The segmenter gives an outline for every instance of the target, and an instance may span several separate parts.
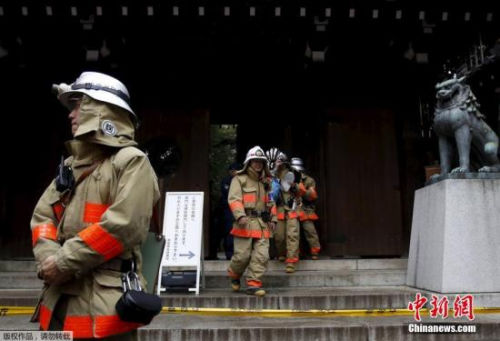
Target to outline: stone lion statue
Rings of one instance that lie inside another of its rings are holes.
[[[461,173],[470,172],[470,155],[471,149],[478,152],[478,158],[482,164],[478,172],[500,172],[500,162],[498,156],[499,139],[495,132],[488,126],[479,110],[479,103],[468,85],[464,83],[466,77],[458,78],[454,77],[436,85],[436,96],[437,100],[434,117],[433,128],[439,139],[439,148],[441,168],[441,176],[450,173],[452,160],[454,155],[453,139],[456,143],[459,159],[459,166],[453,169],[451,173]]]

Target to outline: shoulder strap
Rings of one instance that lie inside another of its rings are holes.
[[[65,206],[67,206],[71,200],[74,194],[76,188],[79,184],[83,182],[83,180],[91,174],[92,174],[95,169],[102,163],[102,159],[101,161],[96,162],[93,164],[82,173],[75,183],[73,187],[62,196],[61,201],[64,205]]]

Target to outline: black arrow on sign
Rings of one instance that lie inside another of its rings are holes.
[[[195,257],[195,254],[191,251],[190,250],[188,254],[179,254],[179,256],[189,257],[190,260],[194,255]]]

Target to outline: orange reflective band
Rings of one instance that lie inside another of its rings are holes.
[[[91,316],[87,315],[82,316],[67,316],[64,321],[63,331],[72,331],[74,339],[87,338],[102,338],[131,331],[142,326],[142,324],[122,321],[117,315],[105,316],[99,316],[95,317],[95,334],[93,326],[94,322]]]
[[[309,188],[308,193],[306,197],[307,200],[312,201],[316,200],[318,196],[317,197],[317,193],[314,187],[310,187],[312,188]]]
[[[308,214],[304,212],[301,212],[299,215],[300,221],[304,221],[309,220],[314,221],[319,219],[319,217],[316,213],[312,213]]]
[[[319,218],[317,214],[316,213],[312,213],[308,215],[308,219],[311,220],[318,220]]]
[[[110,205],[104,204],[100,204],[88,202],[85,203],[83,221],[87,223],[96,223],[100,221],[102,216],[107,209]]]
[[[300,260],[299,259],[298,257],[293,257],[295,258],[288,258],[286,259],[286,263],[296,263]]]
[[[320,252],[321,248],[319,247],[312,247],[311,250],[311,254],[318,254]]]
[[[107,337],[112,335],[119,334],[131,331],[136,329],[142,326],[143,324],[131,322],[127,322],[123,321],[116,315],[110,316],[97,316],[95,320],[95,337],[100,338]]]
[[[227,273],[228,271],[228,276],[233,279],[239,279],[241,276],[237,274],[230,268],[228,268]]]
[[[299,187],[298,189],[298,193],[300,197],[301,196],[305,195],[307,190],[306,189],[303,183],[300,183],[298,187]]]
[[[263,238],[268,239],[270,238],[270,234],[269,230],[252,230],[236,228],[231,229],[231,233],[233,236],[247,238],[256,238],[258,239]]]
[[[99,224],[95,224],[86,228],[80,232],[78,234],[83,241],[92,249],[104,257],[105,261],[115,257],[123,252],[123,247],[122,243],[103,228]]]
[[[40,326],[42,330],[46,330],[48,329],[51,318],[52,312],[48,308],[43,305],[40,306],[40,311],[39,320]]]
[[[57,220],[60,221],[64,212],[64,207],[61,202],[54,204],[53,207],[54,214]]]
[[[73,331],[73,338],[93,338],[93,319],[89,316],[67,316],[64,321],[63,331]]]
[[[277,209],[275,205],[271,208],[271,215],[272,215],[276,216],[277,212]]]
[[[244,210],[244,207],[241,201],[234,201],[229,204],[230,209],[233,211],[233,212],[237,210]]]
[[[247,280],[247,286],[250,287],[260,287],[258,288],[262,287],[262,282],[257,280]]]
[[[268,195],[264,195],[261,199],[261,201],[265,202],[263,203],[267,203],[271,200],[269,200],[269,196]]]
[[[289,211],[287,215],[288,219],[295,219],[299,217],[298,213],[294,211]],[[279,220],[285,220],[285,213],[283,212],[281,212],[277,214],[278,221]]]
[[[51,239],[52,240],[56,241],[57,239],[57,230],[56,226],[52,223],[47,223],[49,224],[43,224],[35,226],[32,231],[32,243],[33,247],[35,246],[39,238]]]
[[[257,196],[254,194],[244,194],[243,197],[243,202],[246,203],[255,203],[257,200]]]

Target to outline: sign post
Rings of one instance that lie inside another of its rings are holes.
[[[163,234],[166,241],[158,278],[158,291],[166,291],[167,289],[162,280],[163,274],[170,270],[178,271],[177,279],[181,288],[183,281],[188,283],[187,277],[193,277],[188,275],[196,270],[196,277],[194,287],[188,287],[188,291],[199,294],[202,252],[202,233],[204,192],[166,192],[166,198],[163,225]]]

